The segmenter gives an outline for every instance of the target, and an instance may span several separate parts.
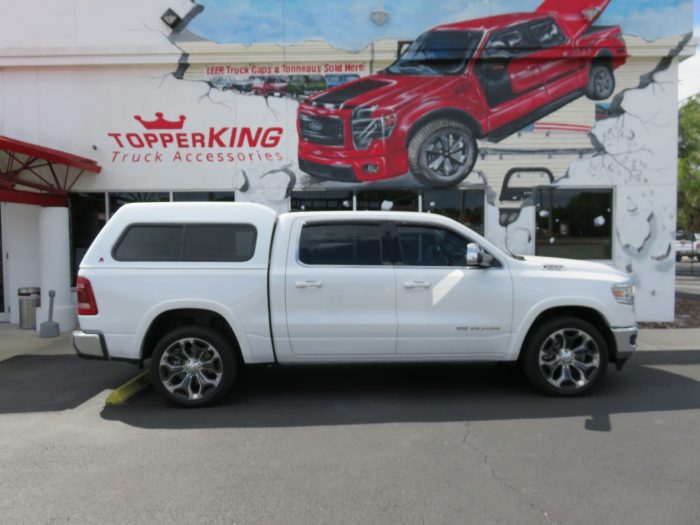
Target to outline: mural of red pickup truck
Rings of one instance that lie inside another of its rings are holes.
[[[320,93],[300,104],[298,112],[299,168],[316,178],[344,182],[376,181],[401,176],[410,171],[420,182],[433,187],[452,187],[467,178],[477,158],[477,139],[498,142],[583,95],[592,100],[604,100],[611,96],[615,88],[614,70],[623,64],[628,56],[619,26],[602,27],[592,25],[611,0],[545,0],[535,12],[500,15],[436,27],[420,35],[391,66],[381,72]]]

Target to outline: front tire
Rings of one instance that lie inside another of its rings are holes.
[[[613,94],[616,84],[613,71],[611,67],[607,65],[593,63],[590,69],[588,83],[586,87],[586,96],[590,99],[596,101],[604,100],[608,98]]]
[[[229,391],[234,381],[238,368],[232,344],[219,332],[207,326],[190,325],[176,329],[164,336],[155,348],[151,358],[151,377],[154,387],[172,403],[186,407],[199,407],[213,404],[221,400]]]
[[[411,139],[408,149],[408,155],[410,170],[419,182],[431,187],[450,187],[458,184],[470,174],[476,161],[477,149],[476,141],[471,130],[459,121],[448,119],[437,119],[423,125]]]
[[[534,387],[549,395],[564,397],[585,395],[595,387],[605,374],[608,361],[608,350],[606,342],[598,330],[590,323],[574,317],[559,317],[546,322],[539,326],[528,339],[521,362],[525,374]]]

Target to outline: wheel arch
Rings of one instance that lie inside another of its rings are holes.
[[[480,125],[476,119],[468,113],[459,108],[444,108],[431,110],[419,117],[411,126],[406,136],[405,143],[407,149],[413,137],[422,126],[431,121],[443,118],[452,118],[466,125],[474,134],[475,139],[483,136],[483,131]]]
[[[612,71],[614,70],[613,63],[613,54],[611,50],[606,48],[598,51],[592,61],[591,66],[598,65],[604,65],[608,67]]]
[[[183,302],[167,303],[154,308],[145,316],[136,339],[140,341],[139,354],[139,359],[141,363],[150,357],[157,342],[167,333],[178,327],[192,324],[212,327],[220,332],[231,341],[239,359],[245,362],[251,362],[251,352],[243,328],[233,314],[217,302]]]
[[[617,349],[615,339],[609,323],[605,315],[597,307],[586,305],[559,305],[546,307],[533,316],[532,321],[527,324],[520,332],[519,337],[516,337],[514,346],[515,358],[519,359],[528,343],[530,338],[541,324],[557,317],[573,317],[581,319],[593,325],[600,333],[607,345],[610,362],[615,362],[617,357]]]

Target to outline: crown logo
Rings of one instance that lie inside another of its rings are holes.
[[[151,121],[144,120],[140,115],[135,115],[134,119],[138,121],[143,125],[145,129],[152,130],[162,129],[163,130],[177,130],[182,128],[186,119],[185,115],[180,115],[178,121],[169,121],[163,118],[163,112],[156,112],[155,115],[156,119]]]

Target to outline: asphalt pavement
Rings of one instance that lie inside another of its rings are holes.
[[[612,369],[593,396],[575,399],[548,398],[533,392],[514,369],[504,367],[435,366],[302,368],[288,369],[261,367],[248,369],[231,395],[220,406],[191,410],[173,408],[150,390],[126,406],[104,407],[109,391],[139,372],[128,364],[80,360],[73,355],[66,335],[50,342],[0,326],[0,523],[220,523],[341,524],[345,523],[604,524],[697,524],[700,513],[700,453],[700,350],[698,330],[658,330],[642,332],[639,351],[620,373]],[[10,343],[24,345],[24,353],[10,352]]]

